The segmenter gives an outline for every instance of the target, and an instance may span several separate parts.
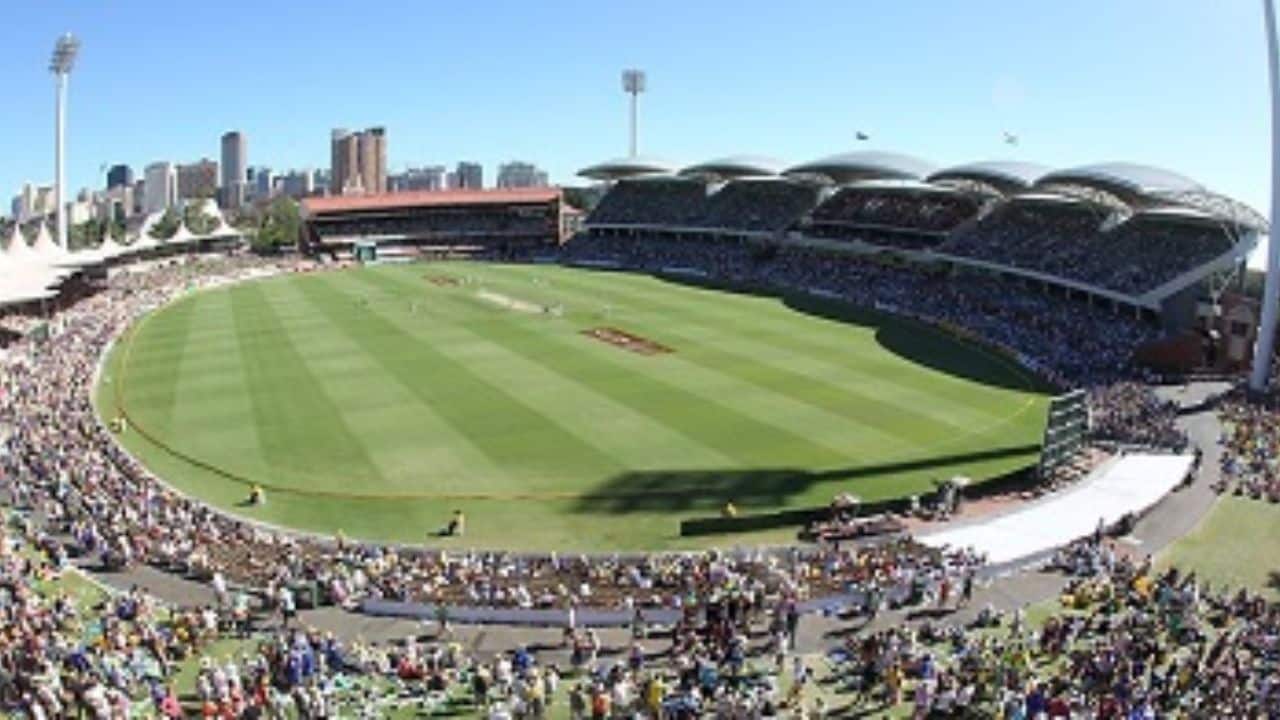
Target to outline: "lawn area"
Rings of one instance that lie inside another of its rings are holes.
[[[1176,566],[1185,571],[1194,571],[1203,579],[1218,587],[1228,584],[1234,587],[1243,586],[1266,593],[1273,600],[1280,599],[1280,591],[1274,577],[1280,570],[1280,508],[1268,502],[1233,496],[1223,496],[1217,500],[1213,508],[1192,532],[1177,541],[1159,556],[1160,567]]]
[[[112,351],[95,399],[101,414],[111,419],[123,404],[130,422],[122,442],[169,483],[214,504],[282,525],[369,539],[422,542],[458,508],[469,515],[466,539],[430,539],[441,544],[538,549],[658,549],[738,542],[772,542],[794,538],[794,527],[737,537],[680,538],[678,520],[715,514],[730,500],[746,514],[824,505],[842,490],[872,500],[928,491],[939,478],[960,474],[984,480],[1035,462],[1048,395],[1010,361],[914,323],[809,298],[733,292],[637,275],[552,267],[438,263],[397,265],[284,277],[191,294],[142,320]],[[250,482],[268,488],[265,507],[240,508]]]

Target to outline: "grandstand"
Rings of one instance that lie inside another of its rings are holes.
[[[1267,225],[1255,211],[1176,172],[1128,163],[1105,163],[1055,170],[1034,163],[1003,161],[969,163],[941,169],[913,156],[884,152],[852,152],[789,167],[774,159],[745,155],[722,158],[676,170],[664,163],[611,161],[584,169],[581,175],[613,184],[583,226],[592,236],[701,237],[794,241],[862,252],[894,251],[908,261],[960,270],[999,274],[1095,305],[1138,316],[1174,332],[1194,326],[1202,300],[1211,302],[1226,278],[1236,275]]]
[[[347,252],[357,241],[390,245],[410,245],[425,249],[445,249],[456,252],[518,252],[558,245],[570,220],[564,210],[561,192],[558,188],[529,188],[523,189],[406,192],[375,195],[306,198],[301,205],[305,244],[311,252]]]

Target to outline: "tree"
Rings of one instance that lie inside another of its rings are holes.
[[[149,234],[153,238],[160,240],[166,240],[173,237],[177,232],[181,222],[181,218],[177,211],[172,208],[168,208],[162,217],[154,223],[150,229]]]
[[[101,241],[105,228],[105,223],[97,219],[90,219],[68,228],[68,249],[75,250],[95,246]]]
[[[282,196],[272,201],[264,213],[258,232],[252,243],[255,250],[273,250],[285,245],[292,245],[299,242],[302,224],[297,202],[291,198]]]
[[[563,197],[565,204],[584,212],[591,212],[603,195],[603,188],[599,186],[591,186],[587,187],[563,187]]]

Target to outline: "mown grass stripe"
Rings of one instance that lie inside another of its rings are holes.
[[[342,331],[331,319],[316,310],[296,281],[271,284],[267,288],[270,299],[278,307],[306,307],[306,315],[314,319],[303,330],[289,327],[292,338],[302,347],[300,333],[313,340],[304,346],[312,368],[329,387],[334,400],[343,408],[353,432],[358,435],[370,456],[396,492],[500,492],[509,489],[509,478],[476,446],[396,378],[384,372],[377,358]]]
[[[238,335],[245,392],[250,396],[253,422],[262,456],[274,472],[296,484],[319,478],[365,479],[376,484],[381,479],[380,471],[368,456],[363,445],[348,426],[343,411],[331,401],[323,384],[312,373],[305,358],[288,338],[281,323],[256,282],[230,288],[232,316]],[[206,403],[217,404],[219,398],[212,396],[202,399]]]
[[[193,314],[200,299],[198,295],[182,299],[161,317],[143,323],[139,329],[139,337],[134,340],[135,349],[129,356],[128,376],[125,387],[126,402],[130,412],[150,425],[166,428],[171,422],[177,405],[177,389],[183,373],[184,363],[188,353],[188,340],[191,334]]]

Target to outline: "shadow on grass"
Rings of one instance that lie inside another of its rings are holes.
[[[924,323],[835,299],[828,299],[799,292],[780,292],[706,279],[659,275],[664,281],[674,284],[712,289],[735,294],[778,299],[790,309],[816,317],[875,330],[876,342],[887,351],[917,365],[983,385],[1011,390],[1050,393],[1053,388],[1029,372],[1017,367],[1015,363]]]
[[[1028,455],[1038,451],[1039,445],[1029,444],[913,460],[837,469],[817,472],[785,468],[752,469],[639,471],[623,473],[610,478],[576,501],[573,511],[586,514],[625,514],[637,512],[684,512],[698,510],[716,512],[730,501],[742,508],[776,508],[786,504],[790,498],[805,493],[816,485],[889,475]]]

